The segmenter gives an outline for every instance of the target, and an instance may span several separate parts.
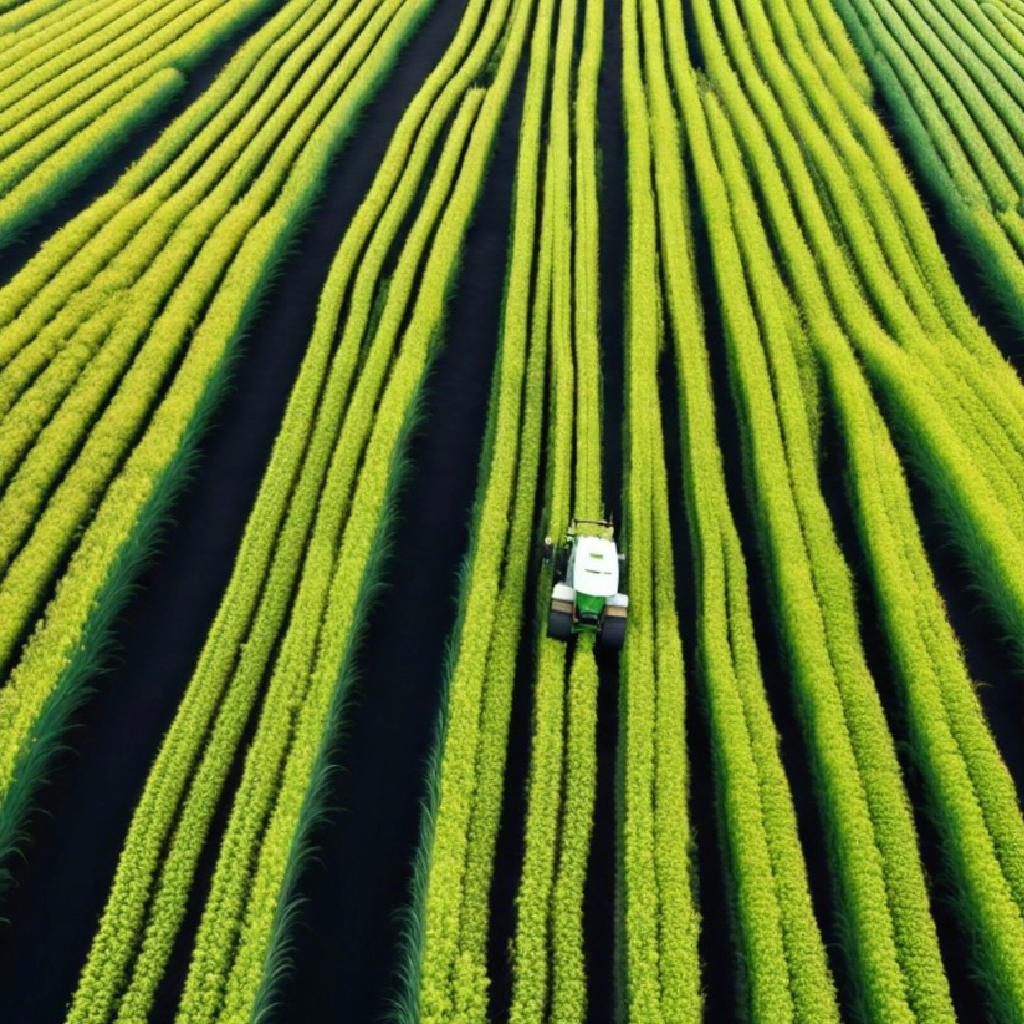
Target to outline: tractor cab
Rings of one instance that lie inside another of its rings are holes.
[[[624,641],[629,598],[621,590],[621,578],[624,574],[625,556],[619,553],[614,538],[614,528],[610,522],[573,519],[563,543],[555,544],[550,537],[545,542],[544,561],[552,566],[554,579],[548,621],[548,637],[567,641],[574,633],[588,632],[595,634],[603,647],[619,650]]]

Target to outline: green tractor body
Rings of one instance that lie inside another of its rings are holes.
[[[567,641],[575,633],[592,633],[603,647],[619,650],[624,642],[629,599],[621,590],[621,580],[624,575],[625,559],[616,546],[611,522],[579,520],[574,519],[563,543],[555,545],[550,538],[545,542],[544,554],[545,562],[551,565],[554,577],[548,618],[548,637]]]

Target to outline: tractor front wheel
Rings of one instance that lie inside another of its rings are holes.
[[[572,634],[572,615],[567,612],[551,609],[549,612],[547,634],[550,638],[563,641],[569,640]]]

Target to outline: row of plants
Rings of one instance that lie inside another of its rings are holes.
[[[547,533],[561,543],[571,517],[598,519],[604,512],[601,473],[601,379],[599,355],[597,89],[601,62],[604,13],[599,3],[562,4],[555,37],[551,104],[544,180],[541,273],[550,272],[550,322],[537,325],[537,331],[550,330],[551,360],[545,521]],[[587,975],[583,936],[583,897],[589,859],[597,779],[596,743],[598,675],[593,636],[580,636],[571,650],[545,634],[553,575],[549,566],[539,573],[536,624],[537,660],[534,676],[534,704],[524,844],[512,954],[513,985],[510,1020],[521,1022],[583,1019],[587,1013]],[[578,57],[573,40],[579,35]]]
[[[82,483],[81,469],[73,486],[82,499],[91,502],[119,460],[120,448],[131,443],[187,338],[191,322],[200,318],[218,281],[252,225],[270,205],[313,130],[334,104],[346,105],[361,89],[357,73],[363,61],[373,62],[378,31],[400,5],[397,0],[379,10],[381,23],[370,22],[339,62],[339,54],[360,26],[344,23],[308,68],[308,77],[295,83],[232,170],[196,207],[183,207],[184,197],[176,196],[171,209],[161,208],[114,265],[91,282],[91,302],[101,304],[64,339],[38,337],[8,365],[4,377],[16,388],[27,363],[49,360],[4,416],[4,436],[0,448],[0,480],[8,485],[0,502],[6,522],[0,564],[8,565],[38,513],[41,501],[64,475],[62,486],[69,487],[76,470],[66,468],[88,431],[86,447],[103,454],[86,462],[91,488]],[[173,221],[181,214],[173,233],[154,251],[165,217]],[[129,263],[142,247],[154,254],[151,262]],[[107,291],[119,272],[128,276],[128,287]],[[280,117],[288,127],[281,138]]]
[[[251,229],[221,272],[216,288],[176,372],[137,443],[103,494],[94,496],[95,514],[81,504],[82,492],[70,488],[66,474],[57,493],[70,499],[47,504],[27,545],[15,560],[2,585],[5,605],[26,622],[24,611],[48,564],[55,567],[54,549],[67,550],[69,521],[86,526],[80,537],[73,537],[74,549],[50,603],[34,626],[2,693],[3,789],[15,782],[25,790],[38,783],[38,774],[18,778],[27,762],[42,770],[44,760],[55,749],[60,718],[68,712],[94,660],[104,630],[94,624],[107,622],[118,601],[103,599],[122,590],[143,552],[139,539],[151,531],[185,467],[183,453],[189,451],[226,377],[240,336],[286,244],[299,229],[321,189],[325,170],[352,128],[358,113],[429,6],[429,2],[406,4],[383,33],[355,79],[309,133],[273,201]],[[129,437],[118,430],[107,406],[105,442],[124,451]],[[19,833],[16,816],[0,815],[6,851]],[[101,470],[113,460],[95,431],[90,437]],[[79,460],[75,470],[87,483],[95,478],[88,461]],[[131,406],[132,394],[122,386],[116,404]],[[37,743],[40,723],[49,723],[46,744]],[[249,215],[244,206],[235,208],[232,220]],[[16,637],[5,617],[6,644]],[[136,362],[132,374],[145,375],[145,365]],[[33,547],[39,550],[39,560],[31,559]]]
[[[827,372],[830,395],[840,416],[852,474],[852,496],[869,569],[878,596],[898,676],[913,753],[946,844],[947,868],[956,886],[965,923],[976,938],[979,972],[991,987],[994,1011],[1005,1020],[1019,1016],[1020,880],[1021,818],[1012,783],[988,729],[928,565],[895,448],[861,371],[831,307],[826,288],[787,197],[791,192],[776,170],[760,170],[769,151],[750,131],[744,131],[749,166],[759,167],[758,186],[775,227],[776,237],[815,350]],[[716,105],[712,118],[721,165],[730,181],[737,234],[745,249],[748,268],[765,266],[772,250],[759,228],[759,213],[742,170],[744,161],[727,120]],[[781,345],[772,366],[780,395],[794,394],[794,366],[784,374],[777,361],[788,354]],[[768,305],[783,306],[777,297],[764,300],[763,318],[769,318]]]
[[[830,194],[827,212],[815,194],[804,188],[795,193],[817,254],[835,281],[844,319],[875,384],[884,395],[903,450],[931,488],[949,526],[1017,647],[1024,629],[1021,577],[1016,568],[1024,554],[1012,528],[1024,507],[1024,391],[1014,371],[971,315],[945,267],[932,231],[892,148],[883,144],[879,124],[868,135],[878,164],[875,168],[853,139],[875,115],[840,89],[838,94],[848,118],[828,117],[828,89],[811,80],[801,93],[786,82],[786,67],[801,63],[802,46],[796,36],[780,34],[783,52],[770,46],[770,29],[752,31],[760,67],[772,83],[779,108],[763,89],[759,109],[794,180],[801,181],[803,162],[808,158]],[[830,242],[830,218],[838,218],[842,240],[856,258],[858,279],[853,281],[841,261],[840,248]],[[783,116],[793,121],[807,154],[806,158],[776,130]],[[858,316],[866,293],[880,306],[881,323]],[[816,123],[806,109],[806,96],[825,92]],[[759,2],[744,3],[745,17],[765,23]],[[775,4],[775,26],[786,29],[780,7]]]
[[[1020,13],[1012,4],[971,2],[956,5],[935,1],[913,6],[882,1],[861,6],[838,0],[836,7],[886,103],[917,171],[986,277],[987,283],[1008,317],[1019,326],[1024,286],[1024,241],[1019,210],[1024,152],[1020,98],[1024,80]]]
[[[291,17],[269,25],[262,60],[233,62],[210,90],[179,119],[116,185],[49,241],[4,290],[4,306],[11,320],[0,332],[6,367],[0,383],[0,408],[5,412],[85,323],[97,322],[104,305],[132,287],[174,237],[196,250],[217,222],[216,212],[228,210],[286,134],[300,108],[287,102],[293,87],[308,101],[327,72],[323,62],[303,79],[302,72],[335,33],[353,4],[339,5],[336,19],[327,3],[304,0],[281,11]],[[366,10],[346,27],[347,40],[367,15]],[[222,182],[233,174],[241,180],[237,186]],[[282,107],[285,118],[273,116]]]
[[[760,3],[750,2],[742,6],[756,28],[751,34],[762,69],[801,138],[813,142],[809,149],[827,184],[850,243],[859,259],[866,287],[877,300],[894,339],[926,364],[927,373],[939,382],[950,400],[946,410],[958,435],[987,456],[979,464],[1011,517],[1015,517],[1024,493],[1024,421],[1021,417],[1022,392],[1019,381],[974,319],[955,286],[919,204],[893,150],[878,138],[884,135],[872,111],[855,99],[847,106],[852,124],[829,114],[831,95],[804,56],[804,48],[780,4],[773,5],[772,26],[778,34],[779,50],[770,44],[771,32]],[[859,134],[872,125],[873,152],[882,156],[878,166],[863,152],[853,130],[854,123]],[[817,98],[817,123],[809,106]],[[878,260],[880,246],[885,260]]]
[[[463,571],[457,628],[451,639],[422,834],[409,931],[403,1021],[486,1020],[487,1009],[486,947],[490,883],[504,784],[503,774],[526,569],[533,540],[533,503],[537,484],[546,361],[551,244],[541,247],[535,285],[535,234],[541,131],[547,88],[553,1],[538,5],[531,41],[517,160],[509,258],[498,358],[492,387],[490,428],[482,452],[472,540]]]
[[[72,189],[111,157],[129,135],[140,127],[157,119],[180,95],[187,81],[176,68],[163,68],[117,102],[75,137],[75,161],[69,166],[65,153],[58,152],[43,160],[29,179],[22,179],[0,198],[0,249],[11,242],[61,196]]]
[[[39,25],[54,17],[54,9],[62,6],[67,0],[3,0],[0,9],[0,33],[12,38],[21,32],[30,33]],[[72,9],[76,6],[73,0],[67,6]],[[90,2],[90,0],[78,0],[78,2]],[[58,17],[63,12],[58,12]]]
[[[684,494],[698,587],[697,661],[715,757],[715,777],[722,837],[727,856],[736,942],[744,968],[744,992],[751,1013],[759,1019],[837,1020],[835,993],[813,911],[793,806],[758,665],[744,560],[729,503],[715,425],[716,420],[697,284],[674,87],[698,177],[709,179],[709,145],[680,12],[666,10],[662,24],[656,3],[641,9],[646,96],[637,89],[627,116],[631,136],[631,231],[648,233],[630,249],[639,262],[655,260],[630,281],[651,282],[638,305],[640,310],[663,305],[674,342],[680,401]],[[629,419],[643,421],[654,440],[637,442],[641,451],[652,451],[652,506],[639,505],[634,515],[653,521],[654,615],[658,656],[657,771],[668,772],[686,747],[682,729],[682,658],[678,646],[673,563],[661,423],[641,396],[657,390],[657,342],[643,364],[633,355],[637,331],[630,335],[631,376],[640,373]],[[658,980],[663,991],[681,993],[660,1007],[664,1020],[697,1019],[701,1008],[695,945],[697,926],[688,879],[682,871],[689,842],[684,816],[686,781],[669,777],[665,784],[677,803],[663,807],[657,865],[672,884],[661,883],[663,906],[644,909],[660,923],[663,948],[654,947],[645,964],[637,952],[631,994],[645,983],[647,1001],[657,1007]],[[732,258],[723,234],[722,208],[717,191],[703,215],[721,261]],[[637,615],[651,599],[651,583],[638,573],[632,539],[631,615]],[[640,82],[638,52],[626,64],[629,82]],[[656,340],[664,326],[655,321],[648,334]],[[676,717],[663,718],[663,701]]]
[[[49,361],[4,417],[0,478],[6,485],[1,501],[5,522],[0,561],[9,574],[0,587],[0,603],[11,607],[0,661],[11,657],[11,643],[36,609],[38,598],[82,518],[104,489],[146,419],[187,339],[194,320],[200,319],[224,273],[254,223],[271,205],[319,122],[334,109],[349,114],[351,100],[365,99],[366,82],[353,77],[364,59],[372,82],[376,36],[371,32],[321,82],[311,69],[308,90],[293,88],[283,113],[301,112],[274,149],[277,132],[271,127],[268,140],[245,151],[236,175],[221,181],[199,206],[184,213],[179,206],[167,215],[185,214],[174,233],[156,252],[152,262],[126,271],[139,279],[119,290],[105,291],[113,276],[126,270],[127,258],[92,283],[92,302],[107,300],[50,354]],[[60,503],[59,522],[36,521],[44,501],[54,491],[77,499]],[[142,245],[153,246],[162,230],[151,222],[142,229]],[[331,68],[338,56],[328,44],[317,70]],[[37,339],[17,358],[38,352]],[[9,364],[4,378],[16,377],[15,364]],[[128,257],[142,254],[129,245]]]
[[[455,276],[462,244],[485,180],[490,155],[533,14],[531,4],[515,7],[491,84],[486,89],[462,156],[461,167],[421,268],[400,258],[376,333],[396,335],[402,327],[401,345],[376,409],[336,557],[307,559],[290,623],[274,671],[274,681],[287,680],[306,689],[294,711],[292,738],[265,829],[253,819],[249,794],[262,792],[268,770],[273,772],[273,750],[265,763],[259,735],[250,749],[243,779],[237,792],[193,952],[189,974],[179,1009],[179,1020],[246,1017],[269,998],[274,975],[275,947],[287,924],[290,890],[301,864],[305,829],[317,810],[317,780],[326,764],[351,677],[350,656],[366,609],[387,525],[387,511],[415,403],[438,341],[447,294]],[[318,551],[320,521],[332,516],[331,476],[308,549]],[[309,591],[323,594],[323,611],[310,622],[303,598],[308,580]],[[259,731],[271,735],[280,728],[280,709],[274,706],[264,717]],[[392,306],[392,295],[411,294],[416,293],[408,319]],[[366,375],[365,366],[347,416],[353,416]],[[340,461],[348,457],[344,442],[335,451]],[[445,149],[446,155],[459,140],[453,135]]]
[[[496,5],[481,29],[482,0],[470,6],[448,50],[403,115],[376,176],[342,241],[322,294],[316,324],[239,551],[234,570],[186,695],[149,777],[122,852],[106,910],[75,998],[84,1015],[103,998],[108,1006],[117,994],[117,965],[137,956],[131,971],[144,983],[154,973],[152,949],[164,957],[179,927],[196,862],[235,753],[289,608],[331,456],[338,443],[355,364],[374,332],[380,309],[361,319],[357,335],[349,328],[342,344],[336,344],[340,312],[357,269],[361,291],[367,279],[383,294],[391,294],[380,274],[380,241],[387,248],[417,195],[430,156],[455,107],[490,55],[503,25],[505,10]],[[430,212],[422,215],[418,244],[406,248],[413,263],[419,260],[439,203],[434,198]],[[460,149],[456,146],[446,158],[438,188],[444,198]],[[350,428],[343,441],[361,451],[367,438]],[[135,941],[151,898],[140,952]],[[476,93],[467,102],[464,123],[480,100]],[[355,300],[347,321],[360,320]],[[164,855],[163,845],[173,826],[175,833]],[[378,257],[362,256],[376,248]]]
[[[177,17],[162,26],[139,25],[134,31],[116,35],[112,47],[122,40],[127,49],[117,55],[104,46],[62,70],[58,59],[20,76],[2,92],[6,98],[0,104],[0,193],[8,195],[19,184],[21,200],[13,227],[23,227],[41,212],[56,205],[81,177],[83,159],[96,163],[145,122],[142,109],[124,102],[162,69],[173,68],[186,75],[212,51],[271,8],[273,0],[236,0],[226,5],[206,0],[197,4],[177,3]],[[101,144],[87,128],[102,118],[111,133]],[[53,46],[61,54],[62,44],[59,38]],[[11,240],[10,228],[0,240]],[[160,109],[153,107],[149,111],[154,118]]]
[[[192,174],[201,174],[206,156],[223,151],[225,160],[231,153],[216,146],[255,103],[283,60],[315,25],[326,8],[317,8],[314,0],[290,0],[238,49],[212,83],[159,136],[140,158],[120,175],[113,187],[56,231],[0,290],[0,365],[4,365],[56,315],[72,293],[90,281],[138,229],[143,220],[135,219],[141,204],[134,203],[153,185],[152,195],[165,197],[184,187]]]
[[[870,1011],[889,1019],[951,1019],[953,1014],[907,800],[891,736],[860,644],[851,581],[817,482],[816,464],[803,410],[793,408],[794,393],[779,383],[774,403],[767,354],[785,337],[778,292],[770,266],[757,262],[745,315],[750,323],[729,325],[730,371],[738,397],[751,504],[774,593],[782,639],[792,660],[796,697],[838,875],[849,936],[848,955]],[[795,153],[796,142],[762,80],[755,76],[748,40],[728,4],[715,7],[728,39],[728,52],[708,9],[698,8],[697,20],[710,78],[739,136],[760,139],[768,132],[781,151],[783,142]],[[734,273],[720,272],[723,311],[736,291]],[[814,180],[790,179],[795,193],[814,195]],[[746,227],[733,218],[736,234]]]

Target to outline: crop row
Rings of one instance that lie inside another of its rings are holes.
[[[620,666],[618,847],[621,860],[618,927],[620,1012],[630,1019],[657,1021],[700,1019],[701,1007],[696,917],[689,877],[689,844],[684,775],[669,792],[678,799],[683,788],[682,804],[664,804],[661,780],[674,764],[677,772],[685,771],[685,746],[676,735],[676,750],[664,749],[665,730],[673,724],[659,719],[673,688],[683,689],[683,664],[678,638],[658,633],[659,608],[673,579],[670,566],[658,566],[657,557],[666,550],[661,513],[664,458],[660,420],[649,397],[657,392],[657,359],[662,340],[662,304],[655,203],[651,180],[651,126],[641,65],[641,11],[634,1],[622,6],[623,86],[627,148],[627,190],[629,217],[625,337],[626,341],[624,517],[630,562],[630,630]],[[661,877],[674,859],[675,877]]]
[[[319,193],[325,167],[347,135],[358,112],[429,4],[403,7],[370,49],[357,77],[324,111],[311,104],[303,113],[321,120],[305,125],[305,137],[268,207],[258,193],[234,207],[214,245],[208,245],[186,275],[193,287],[176,290],[154,325],[142,325],[146,343],[92,430],[72,468],[66,472],[0,585],[0,599],[5,609],[4,654],[10,657],[20,628],[28,623],[70,540],[83,528],[54,596],[26,642],[2,695],[0,734],[3,787],[31,787],[38,779],[20,769],[27,757],[36,762],[55,742],[51,734],[43,747],[33,741],[42,724],[50,728],[67,712],[69,697],[77,691],[114,603],[103,600],[134,571],[125,553],[138,554],[138,537],[145,536],[182,467],[182,452],[189,450],[228,370],[231,353],[281,251]],[[136,438],[141,406],[156,397],[165,368],[190,332],[189,311],[201,318],[172,382],[167,386],[141,437]],[[68,449],[68,437],[52,435],[50,453],[36,445],[40,460],[60,463]],[[113,345],[88,367],[93,380],[109,372]],[[76,404],[95,402],[95,392],[83,387],[74,402],[64,403],[60,412],[74,417]],[[4,816],[5,849],[18,824]],[[133,442],[135,447],[122,465],[121,456]],[[237,249],[224,244],[237,237]]]
[[[246,531],[233,574],[188,691],[150,777],[124,847],[106,911],[81,982],[76,1004],[86,1010],[115,996],[118,967],[133,955],[136,935],[156,881],[158,885],[141,952],[133,967],[137,987],[159,972],[182,916],[192,872],[241,734],[289,606],[307,538],[346,407],[355,363],[368,345],[381,311],[368,308],[374,291],[393,295],[381,278],[381,263],[416,194],[431,152],[453,109],[488,59],[504,22],[504,9],[495,7],[481,28],[482,1],[470,7],[450,47],[404,114],[376,177],[343,240],[324,289],[313,336]],[[436,197],[406,251],[406,262],[420,260],[438,205]],[[435,189],[444,198],[461,148],[453,142]],[[344,442],[361,452],[368,434],[364,417],[361,433],[349,424]],[[340,310],[350,292],[351,302],[341,344],[334,345]],[[159,863],[165,837],[181,814],[163,864]],[[183,794],[205,741],[206,748],[185,802]],[[462,116],[461,132],[479,98],[478,93]],[[393,341],[393,333],[377,347],[388,348]]]
[[[785,140],[778,143],[782,157],[793,167],[809,158],[824,181],[845,242],[857,259],[860,278],[839,293],[851,335],[900,428],[900,440],[932,488],[951,526],[1015,641],[1021,636],[1021,577],[1012,567],[1023,555],[1010,525],[1019,518],[1024,485],[1021,383],[967,311],[946,270],[922,276],[899,249],[901,230],[931,271],[939,264],[936,243],[922,216],[916,216],[897,163],[888,161],[899,202],[880,188],[866,188],[873,171],[859,155],[845,118],[819,116],[817,124],[807,113],[805,96],[792,88],[787,65],[795,61],[792,45],[783,54],[771,51],[765,31],[752,31],[759,64],[778,100],[762,89],[751,94],[770,127],[782,116],[795,119],[808,156],[803,157]],[[805,189],[796,196],[819,258],[838,280],[845,273],[817,197]],[[856,322],[855,311],[865,292],[879,305],[887,335],[881,335],[867,319]],[[925,378],[935,379],[939,390],[924,387]],[[971,462],[972,473],[960,470],[965,459]]]
[[[533,14],[532,4],[520,4],[513,12],[491,85],[484,91],[455,182],[419,274],[412,260],[399,259],[376,333],[396,337],[402,328],[401,343],[379,403],[371,413],[372,429],[359,471],[336,559],[308,558],[274,673],[274,680],[291,677],[292,684],[306,684],[307,692],[293,722],[294,736],[270,816],[253,863],[248,855],[250,805],[245,790],[260,789],[261,777],[275,760],[262,764],[259,738],[250,749],[246,770],[236,796],[196,943],[178,1019],[208,1019],[222,1001],[227,1016],[250,1016],[252,987],[268,977],[266,955],[271,936],[279,934],[298,855],[302,847],[302,826],[312,811],[306,799],[328,752],[333,733],[331,724],[345,695],[351,646],[359,626],[387,518],[386,510],[416,399],[436,345],[444,307],[468,226],[483,186],[489,158]],[[311,623],[302,606],[307,581],[324,594],[323,621],[331,626],[315,637],[320,615]],[[335,476],[331,473],[309,550],[320,555],[320,520],[333,516],[330,488]],[[354,414],[370,363],[365,364],[347,418]],[[268,734],[280,729],[278,708],[266,715]],[[301,660],[311,638],[316,642],[308,673]],[[407,321],[399,309],[412,295],[417,294]],[[336,460],[344,463],[351,455],[343,442],[336,450]]]
[[[736,939],[745,967],[745,988],[752,1014],[759,1019],[835,1020],[838,1013],[820,934],[814,918],[793,807],[758,666],[744,561],[726,493],[694,269],[679,133],[665,61],[666,48],[697,172],[707,181],[709,148],[693,70],[687,64],[682,18],[670,11],[661,25],[656,3],[642,6],[647,109],[638,90],[629,110],[631,231],[639,237],[631,250],[643,262],[649,248],[663,260],[664,303],[675,344],[681,401],[684,486],[698,587],[698,660],[715,756],[715,776],[736,921]],[[657,767],[685,743],[680,731],[673,737],[660,709],[662,691],[682,682],[681,654],[667,661],[675,633],[674,590],[661,424],[641,396],[656,389],[656,366],[649,355],[646,368],[633,354],[639,331],[630,333],[631,377],[640,374],[630,407],[630,424],[647,419],[654,440],[639,447],[651,451],[654,536],[659,709],[658,729],[667,733]],[[688,996],[667,999],[661,1010],[666,1020],[694,1019],[699,1013],[693,914],[684,876],[671,887],[661,883],[664,906],[647,910],[662,917],[662,935],[674,936],[675,950],[690,949],[684,958],[670,946],[644,962],[638,949],[633,974],[647,970],[647,1006],[656,998],[659,966],[666,991],[668,970],[679,972],[671,983]],[[717,201],[703,209],[718,261],[731,260],[721,204]],[[655,264],[630,279],[648,292],[630,308],[656,308],[658,297]],[[674,841],[675,853],[662,856],[658,865],[677,866],[687,845],[686,831],[669,832],[670,814],[658,826]],[[634,540],[631,611],[638,616],[642,607]],[[639,999],[641,978],[628,978],[632,999]],[[634,77],[640,76],[636,55],[625,66]],[[674,785],[677,800],[685,799],[685,782]],[[656,323],[648,331],[656,337],[663,325]],[[647,225],[642,243],[638,221]]]
[[[549,41],[553,4],[548,0],[538,5],[531,42],[518,155],[509,268],[488,434],[481,456],[473,539],[464,567],[457,628],[452,637],[433,763],[428,824],[421,840],[418,888],[413,894],[414,931],[408,937],[408,971],[403,1020],[484,1020],[487,1002],[486,947],[489,889],[502,796],[514,663],[519,641],[519,617],[532,538],[533,501],[537,482],[547,336],[533,334],[538,307],[544,310],[539,322],[546,327],[548,291],[543,285],[545,266],[550,273],[550,249],[542,247],[536,293],[533,289],[538,147],[548,81]]]
[[[1021,231],[1020,208],[1024,162],[1024,107],[1024,25],[1018,5],[972,1],[961,4],[935,0],[912,4],[878,0],[860,6],[841,0],[836,5],[879,90],[884,94],[918,171],[980,266],[1008,316],[1019,324],[1024,291],[1024,235]]]
[[[842,291],[865,286],[863,263],[855,262],[860,281],[845,280],[836,273],[841,257],[820,213],[821,231],[812,231],[808,214],[820,185],[784,149],[795,149],[766,100],[761,107],[763,122],[757,119],[734,79],[719,62],[710,75],[716,91],[703,93],[720,166],[728,184],[735,232],[752,286],[763,343],[784,424],[785,457],[792,467],[792,479],[804,485],[815,478],[813,446],[800,438],[806,417],[799,409],[784,410],[800,392],[795,341],[779,314],[794,297],[845,432],[857,518],[897,669],[913,751],[946,842],[947,867],[961,894],[965,922],[977,939],[979,971],[990,983],[994,1007],[1009,1020],[1020,1014],[1019,860],[1021,820],[1011,783],[987,728],[929,569],[896,452],[863,374],[872,368],[866,359],[863,371],[854,356],[857,330],[883,332],[861,306],[856,318],[843,308]],[[765,281],[774,250],[761,229],[759,211],[743,167],[752,167],[782,265],[789,268],[790,298],[782,281]],[[825,538],[829,530],[818,495],[807,495],[801,514]],[[748,446],[763,445],[769,431],[755,415],[753,396],[747,399]],[[836,161],[830,177],[823,153],[814,163],[826,187],[851,167]],[[898,336],[909,358],[924,355],[927,346],[918,338]],[[753,476],[762,519],[771,517],[767,487],[757,487],[755,458]],[[771,560],[774,566],[795,561],[791,548],[778,548]],[[752,2],[744,5],[745,23],[756,32],[758,12]],[[722,290],[732,292],[738,272],[719,273]],[[731,39],[734,64],[742,44],[737,30]],[[958,350],[953,339],[946,339],[944,351],[954,358]],[[908,989],[915,1012],[923,1014],[912,984]],[[736,344],[737,378],[744,353]],[[767,47],[761,53],[762,65],[773,57]],[[931,997],[943,994],[936,981]]]
[[[580,636],[572,653],[544,634],[553,574],[546,568],[539,579],[537,630],[538,656],[534,681],[534,722],[528,783],[524,849],[512,956],[513,986],[510,1019],[519,1022],[583,1019],[587,1011],[587,984],[583,942],[583,890],[589,858],[597,775],[596,727],[598,678],[593,636]],[[571,517],[596,518],[603,514],[601,476],[601,386],[599,366],[598,219],[596,124],[597,78],[601,62],[603,15],[600,4],[588,0],[581,13],[576,3],[562,3],[554,45],[555,54],[543,200],[542,246],[551,246],[551,416],[548,452],[548,497],[545,507],[547,533],[561,542]],[[574,38],[582,12],[581,48],[573,74]]]
[[[860,643],[851,581],[817,482],[816,465],[793,354],[788,352],[789,384],[780,382],[774,399],[772,380],[786,364],[788,327],[773,265],[757,262],[748,269],[749,295],[735,285],[742,265],[736,241],[749,226],[735,215],[712,248],[732,249],[728,262],[715,257],[732,380],[737,401],[752,510],[775,601],[779,630],[791,661],[795,699],[814,773],[849,932],[848,952],[870,1013],[890,1020],[952,1019],[952,1010],[907,799],[892,739]],[[785,114],[792,115],[793,94],[777,101],[756,71],[751,46],[759,25],[752,19],[748,35],[733,4],[724,1],[714,7],[723,32],[720,36],[709,5],[700,5],[695,13],[709,75],[740,135],[769,132],[774,140],[789,140]]]
[[[167,15],[166,25],[142,21],[131,30],[114,23],[110,43],[88,53],[89,41],[66,48],[63,36],[52,42],[53,57],[33,70],[20,70],[17,60],[10,65],[11,82],[0,91],[0,191],[4,204],[0,211],[0,246],[6,244],[41,212],[56,205],[83,176],[121,146],[131,132],[154,119],[173,97],[166,96],[163,103],[143,102],[155,79],[164,81],[168,72],[187,73],[221,43],[246,26],[271,6],[271,0],[235,0],[227,5],[209,1],[197,4],[182,2],[157,9],[156,20]],[[133,21],[137,16],[133,8],[125,17]]]

